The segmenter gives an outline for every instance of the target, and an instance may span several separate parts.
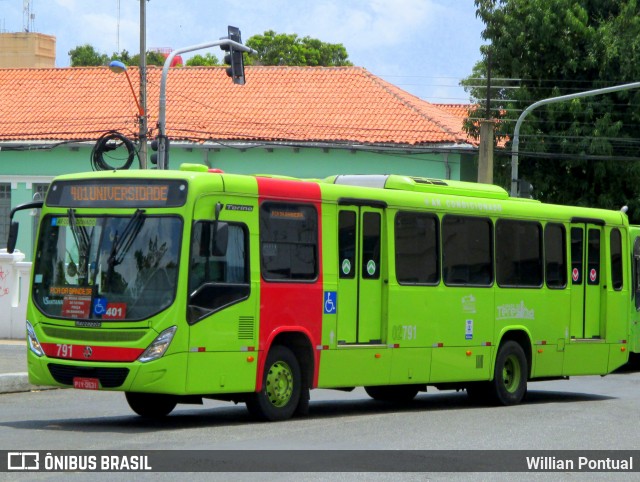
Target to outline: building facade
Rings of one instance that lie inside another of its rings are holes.
[[[251,174],[275,174],[306,178],[321,178],[336,174],[399,174],[435,178],[476,181],[477,142],[467,137],[462,128],[463,117],[453,114],[451,109],[428,103],[357,67],[316,68],[308,67],[246,67],[246,86],[234,85],[221,67],[171,68],[166,81],[166,131],[170,141],[169,168],[176,168],[182,163],[198,163],[229,172]],[[131,169],[138,169],[139,127],[138,110],[132,92],[139,89],[137,68],[130,69],[131,89],[125,76],[115,74],[105,67],[56,69],[0,69],[0,248],[6,245],[9,212],[12,207],[42,197],[55,175],[92,170],[96,154],[108,168],[125,166],[132,155]],[[157,135],[161,68],[150,67],[147,72],[147,91],[148,141]],[[21,229],[17,247],[31,259],[37,212],[19,212],[21,226],[29,222],[27,216],[32,215],[32,229]],[[105,151],[96,153],[94,148],[102,136],[114,131],[131,142],[111,141]]]

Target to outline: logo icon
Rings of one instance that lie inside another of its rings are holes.
[[[22,471],[27,470],[39,470],[39,452],[8,452],[7,457],[7,466],[8,470]]]
[[[366,267],[368,275],[370,276],[374,276],[376,272],[376,265],[375,261],[371,260],[369,260]]]
[[[89,346],[85,346],[83,353],[84,358],[88,358],[87,359],[92,357],[93,351],[91,347]]]

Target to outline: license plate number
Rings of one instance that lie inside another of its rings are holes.
[[[96,378],[92,378],[74,377],[73,382],[74,388],[78,389],[91,390],[99,390],[99,380]]]

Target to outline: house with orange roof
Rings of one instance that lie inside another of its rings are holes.
[[[468,137],[462,129],[462,108],[457,111],[421,100],[359,67],[322,67],[252,66],[245,69],[246,85],[234,85],[227,76],[224,67],[189,67],[169,69],[166,86],[166,132],[170,140],[169,167],[176,168],[182,163],[198,163],[236,173],[266,173],[318,179],[334,174],[390,173],[448,179],[476,181],[477,140]],[[43,194],[53,177],[60,174],[91,170],[92,149],[103,134],[115,131],[137,144],[139,126],[136,102],[125,76],[115,74],[105,67],[50,69],[0,69],[0,247],[5,246],[10,208]],[[157,135],[161,68],[149,67],[147,71],[147,113],[150,139]],[[134,91],[138,91],[138,69],[132,66],[128,72]],[[121,166],[116,151],[104,153],[108,165]],[[130,168],[138,168],[137,158]]]

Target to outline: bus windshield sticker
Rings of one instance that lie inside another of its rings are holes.
[[[89,218],[79,217],[75,219],[75,226],[87,226],[92,227],[96,226],[97,222],[97,218]],[[53,217],[52,220],[52,226],[66,227],[70,225],[68,217]]]
[[[62,316],[73,318],[88,318],[90,313],[91,297],[89,296],[80,296],[68,295],[63,297],[62,312]]]
[[[106,312],[102,315],[102,319],[125,319],[126,315],[126,307],[127,307],[126,303],[108,303],[106,307]]]
[[[98,296],[94,299],[93,304],[93,314],[97,316],[100,316],[106,313],[107,299],[102,296]]]

